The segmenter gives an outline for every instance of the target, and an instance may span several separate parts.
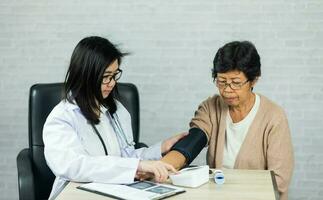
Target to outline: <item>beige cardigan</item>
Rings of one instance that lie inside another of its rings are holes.
[[[248,132],[237,156],[235,163],[234,168],[239,169],[253,169],[272,170],[274,171],[280,195],[280,199],[288,199],[288,187],[292,174],[294,164],[293,149],[287,118],[283,110],[277,105],[262,95],[260,95],[260,105],[254,120],[250,126]],[[207,134],[208,140],[208,145],[207,159],[208,165],[212,168],[222,168],[223,154],[225,140],[226,118],[228,111],[228,106],[225,104],[220,96],[214,95],[200,104],[193,118],[190,123],[190,127],[197,127],[201,129]]]

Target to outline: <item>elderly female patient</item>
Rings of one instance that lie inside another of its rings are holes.
[[[247,41],[240,42],[236,41],[226,44],[218,50],[215,56],[212,76],[220,94],[207,99],[200,104],[195,114],[190,123],[189,135],[175,144],[171,151],[162,159],[164,162],[172,164],[175,168],[180,168],[190,163],[198,154],[204,146],[208,145],[207,164],[213,168],[255,169],[264,170],[273,170],[277,181],[281,199],[287,199],[288,191],[288,187],[292,174],[294,162],[292,143],[287,119],[283,109],[264,96],[253,91],[258,79],[261,74],[260,65],[260,58],[254,45]]]

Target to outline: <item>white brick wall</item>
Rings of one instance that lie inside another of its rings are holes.
[[[136,83],[140,91],[141,103],[141,140],[149,144],[187,129],[189,120],[200,102],[215,92],[215,88],[212,84],[210,71],[215,51],[225,43],[234,40],[252,40],[261,54],[263,75],[254,90],[267,96],[285,108],[289,118],[295,150],[296,166],[290,190],[290,199],[320,199],[323,194],[323,155],[322,151],[323,139],[323,108],[322,104],[323,88],[323,57],[323,0],[284,0],[256,1],[252,0],[202,1],[187,0],[183,1],[114,1],[100,0],[96,1],[66,0],[47,1],[41,0],[0,0],[0,163],[0,199],[18,199],[17,188],[16,156],[20,150],[28,145],[27,132],[28,89],[33,83],[62,81],[73,49],[79,40],[85,36],[96,35],[104,36],[116,43],[121,43],[121,48],[132,53],[123,63],[124,74],[123,81]],[[196,162],[204,164],[205,158],[202,154]]]

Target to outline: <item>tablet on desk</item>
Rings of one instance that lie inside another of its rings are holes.
[[[76,188],[83,190],[110,197],[117,199],[133,200],[137,199],[148,200],[162,199],[171,196],[185,192],[183,188],[173,186],[165,184],[161,184],[148,181],[138,181],[133,183],[125,185],[112,184],[96,183],[92,183],[84,184]]]

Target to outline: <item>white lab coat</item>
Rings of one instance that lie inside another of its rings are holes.
[[[138,165],[140,160],[155,160],[161,158],[161,144],[160,142],[148,148],[143,148],[135,150],[133,145],[129,145],[133,140],[130,114],[120,102],[116,101],[117,105],[117,110],[115,114],[118,116],[120,123],[128,141],[128,145],[124,138],[118,134],[114,133],[113,128],[109,128],[113,133],[117,135],[121,156],[105,155],[104,149],[98,137],[91,126],[81,112],[80,108],[75,104],[69,103],[68,101],[62,100],[52,111],[49,115],[44,125],[43,134],[44,145],[45,145],[44,151],[46,162],[56,177],[50,197],[50,199],[58,195],[65,186],[67,181],[86,182],[117,183],[129,183],[133,182]],[[99,132],[104,141],[105,145],[108,145],[107,132]],[[110,123],[108,126],[112,127]]]

